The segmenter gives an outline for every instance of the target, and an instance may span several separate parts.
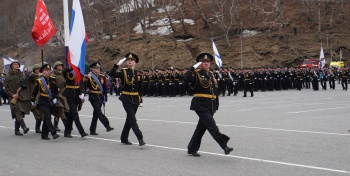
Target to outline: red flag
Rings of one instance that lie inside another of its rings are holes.
[[[37,6],[36,9],[36,13],[34,23],[34,25],[32,29],[32,36],[33,40],[37,43],[37,45],[41,47],[44,44],[49,41],[52,36],[56,33],[56,30],[52,21],[50,18],[47,10],[43,0],[38,0]]]

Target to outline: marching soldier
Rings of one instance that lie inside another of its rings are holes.
[[[302,73],[300,69],[297,69],[296,72],[296,86],[297,90],[299,90],[300,91],[302,87],[303,78]]]
[[[325,90],[327,89],[327,86],[328,76],[329,78],[327,70],[322,70],[321,73],[322,73],[321,82],[322,89]]]
[[[213,60],[213,56],[208,53],[200,53],[196,58],[197,64],[190,68],[190,70],[185,73],[184,78],[186,82],[191,83],[192,88],[194,92],[194,96],[192,100],[190,109],[195,111],[199,117],[199,121],[192,137],[188,145],[188,154],[194,156],[199,157],[198,150],[199,150],[202,138],[207,129],[211,135],[216,141],[224,151],[225,155],[229,154],[234,149],[227,146],[227,144],[230,138],[224,134],[220,133],[220,132],[213,117],[214,113],[218,110],[219,103],[218,96],[218,82],[210,71],[210,64]],[[200,69],[195,70],[195,69],[200,66]]]
[[[37,104],[41,114],[43,115],[44,119],[43,123],[42,128],[41,138],[44,140],[51,140],[48,136],[49,132],[51,132],[54,140],[60,136],[56,133],[56,129],[53,125],[51,119],[51,115],[53,114],[54,106],[57,106],[58,100],[57,102],[58,90],[56,83],[56,79],[52,77],[50,77],[51,71],[51,67],[49,64],[45,64],[41,66],[40,71],[42,73],[40,78],[38,79],[31,98],[32,104],[33,105]],[[38,94],[40,96],[39,97],[36,104],[36,98]]]
[[[348,84],[347,86],[348,82],[348,74],[349,74],[347,70],[344,68],[343,68],[341,72],[341,82],[343,90],[347,91],[348,87]]]
[[[143,92],[142,90],[143,94],[142,96],[144,96],[148,95],[148,90],[149,92],[148,88],[150,77],[149,79],[149,74],[148,70],[144,70],[143,75],[142,73],[143,87],[142,86]]]
[[[28,86],[31,91],[30,94],[31,96],[34,90],[37,82],[36,80],[40,78],[40,70],[41,66],[39,64],[35,64],[32,69],[32,73],[29,75],[28,82]],[[39,110],[37,106],[32,106],[31,108],[31,112],[32,112],[34,116],[36,121],[35,128],[35,132],[37,133],[41,133],[40,126],[41,128],[41,122],[43,121],[43,117],[41,115]],[[36,102],[38,97],[38,95],[36,98]]]
[[[248,71],[245,73],[244,84],[244,93],[243,97],[247,97],[247,95],[246,95],[248,90],[250,91],[251,95],[251,97],[255,96],[253,94],[253,85],[251,73],[252,72]]]
[[[73,120],[82,138],[88,135],[84,130],[83,126],[81,124],[79,117],[78,110],[80,110],[84,101],[84,95],[82,91],[83,90],[84,90],[81,85],[83,85],[83,83],[81,80],[79,83],[75,83],[76,79],[75,74],[73,70],[69,68],[68,68],[63,71],[63,75],[65,80],[65,90],[62,94],[66,97],[69,108],[69,112],[65,113],[67,120],[64,133],[64,137],[71,138],[72,138],[71,132],[73,129]]]
[[[121,142],[127,145],[132,145],[132,143],[128,140],[129,134],[130,129],[132,129],[136,136],[139,142],[139,147],[146,144],[143,139],[143,135],[137,123],[136,116],[135,116],[138,109],[140,103],[142,103],[142,85],[143,81],[141,76],[137,76],[139,71],[134,69],[139,60],[137,55],[132,53],[128,53],[127,55],[116,64],[115,64],[110,72],[110,76],[113,77],[120,78],[121,80],[122,93],[119,99],[121,100],[125,111],[126,111],[127,115],[123,130],[121,136]],[[128,68],[123,68],[121,72],[116,72],[119,67],[126,59]]]
[[[163,90],[165,79],[165,77],[164,70],[159,70],[158,74],[157,75],[157,81],[158,79],[157,88],[157,94],[158,96],[162,96],[164,97],[167,95],[164,95]]]
[[[312,78],[312,86],[314,91],[318,91],[319,89],[319,76],[318,67],[315,67],[313,71],[312,72],[312,76],[311,74]]]
[[[63,66],[62,62],[58,61],[57,60],[54,64],[54,70],[50,77],[52,77],[56,79],[56,83],[58,88],[58,95],[57,100],[58,98],[58,104],[56,107],[55,115],[54,122],[54,127],[55,127],[57,131],[62,131],[58,128],[59,118],[61,118],[65,126],[66,120],[65,112],[69,112],[69,108],[66,97],[65,97],[62,95],[65,89],[65,80],[63,76],[62,75]]]
[[[152,96],[157,97],[157,86],[156,86],[158,81],[157,78],[157,74],[152,70],[150,70],[149,77],[148,92],[147,96],[150,97],[148,96]]]
[[[26,76],[20,70],[20,65],[19,61],[15,60],[10,64],[11,71],[10,69],[5,79],[5,91],[6,93],[9,97],[10,106],[12,117],[15,121],[15,135],[21,136],[23,135],[19,130],[20,126],[22,128],[24,133],[28,133],[29,129],[26,125],[24,121],[25,114],[28,114],[30,110],[30,98],[28,103],[28,95],[30,96],[30,93],[28,94],[28,90],[26,90],[27,88],[25,84]]]
[[[107,131],[108,132],[112,130],[114,130],[114,128],[110,127],[110,124],[108,119],[102,111],[101,112],[102,104],[104,107],[107,100],[107,95],[106,78],[104,75],[100,74],[100,62],[96,62],[90,65],[91,73],[86,77],[84,81],[86,86],[89,88],[89,100],[94,110],[93,111],[93,115],[90,128],[90,135],[98,135],[98,133],[96,133],[97,123],[98,118],[105,127]]]
[[[328,70],[329,74],[329,81],[330,89],[333,89],[334,91],[335,87],[335,81],[336,77],[335,79],[335,73],[334,68],[331,68]]]

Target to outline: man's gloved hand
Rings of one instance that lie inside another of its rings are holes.
[[[53,100],[53,104],[55,104],[55,106],[58,102],[56,98],[54,99]]]
[[[202,62],[199,62],[194,65],[193,66],[195,69],[199,67],[200,66]]]
[[[32,101],[31,100],[31,104],[34,108],[36,105],[36,103]]]
[[[82,101],[84,98],[84,93],[83,93],[79,95],[79,97]]]
[[[117,64],[118,65],[120,65],[127,59],[125,58],[121,59]]]

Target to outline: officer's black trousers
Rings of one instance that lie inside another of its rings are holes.
[[[142,132],[141,132],[137,123],[136,117],[135,115],[138,109],[139,104],[124,103],[123,101],[123,106],[127,114],[127,115],[123,130],[122,131],[121,137],[121,141],[128,141],[128,138],[130,129],[132,129],[136,136],[138,140],[143,140],[143,137]]]
[[[230,138],[227,136],[223,134],[221,134],[219,130],[213,117],[213,116],[212,112],[208,111],[195,111],[199,117],[199,120],[197,126],[191,139],[188,145],[188,152],[194,152],[199,150],[201,143],[202,138],[206,130],[208,130],[211,135],[214,139],[220,146],[223,150],[227,145],[227,141],[228,142]]]
[[[109,121],[105,115],[103,114],[101,109],[102,107],[102,103],[100,103],[97,101],[90,101],[91,104],[93,108],[93,115],[90,127],[90,132],[96,132],[97,124],[97,122],[98,118],[101,122],[106,128],[109,127]]]
[[[329,81],[330,89],[335,89],[335,79],[334,78],[330,78]]]
[[[343,89],[343,90],[347,90],[348,88],[348,84],[347,86],[348,82],[346,78],[343,78],[342,80],[342,84],[341,82]]]
[[[80,134],[81,134],[85,131],[84,130],[81,124],[78,113],[77,108],[80,102],[80,99],[76,98],[76,99],[71,97],[67,97],[67,102],[69,106],[70,111],[67,113],[66,114],[67,120],[65,129],[64,133],[67,134],[71,134],[71,132],[73,128],[73,120],[75,124]]]
[[[244,96],[245,98],[248,90],[251,94],[251,96],[253,96],[253,92],[252,83],[246,82],[244,84]]]
[[[56,134],[56,130],[52,123],[51,116],[53,108],[51,105],[41,104],[37,106],[39,107],[40,113],[42,113],[44,117],[43,122],[42,128],[42,132],[41,136],[44,137],[48,137],[48,133],[51,132],[52,135],[54,135]]]

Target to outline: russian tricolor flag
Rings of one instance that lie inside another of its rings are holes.
[[[85,26],[81,7],[80,2],[79,0],[73,0],[72,15],[71,23],[70,28],[70,36],[68,46],[68,50],[67,59],[68,63],[72,68],[75,72],[76,78],[75,82],[78,83],[83,77],[85,73],[85,66],[86,48],[86,44],[88,40],[85,30]]]

